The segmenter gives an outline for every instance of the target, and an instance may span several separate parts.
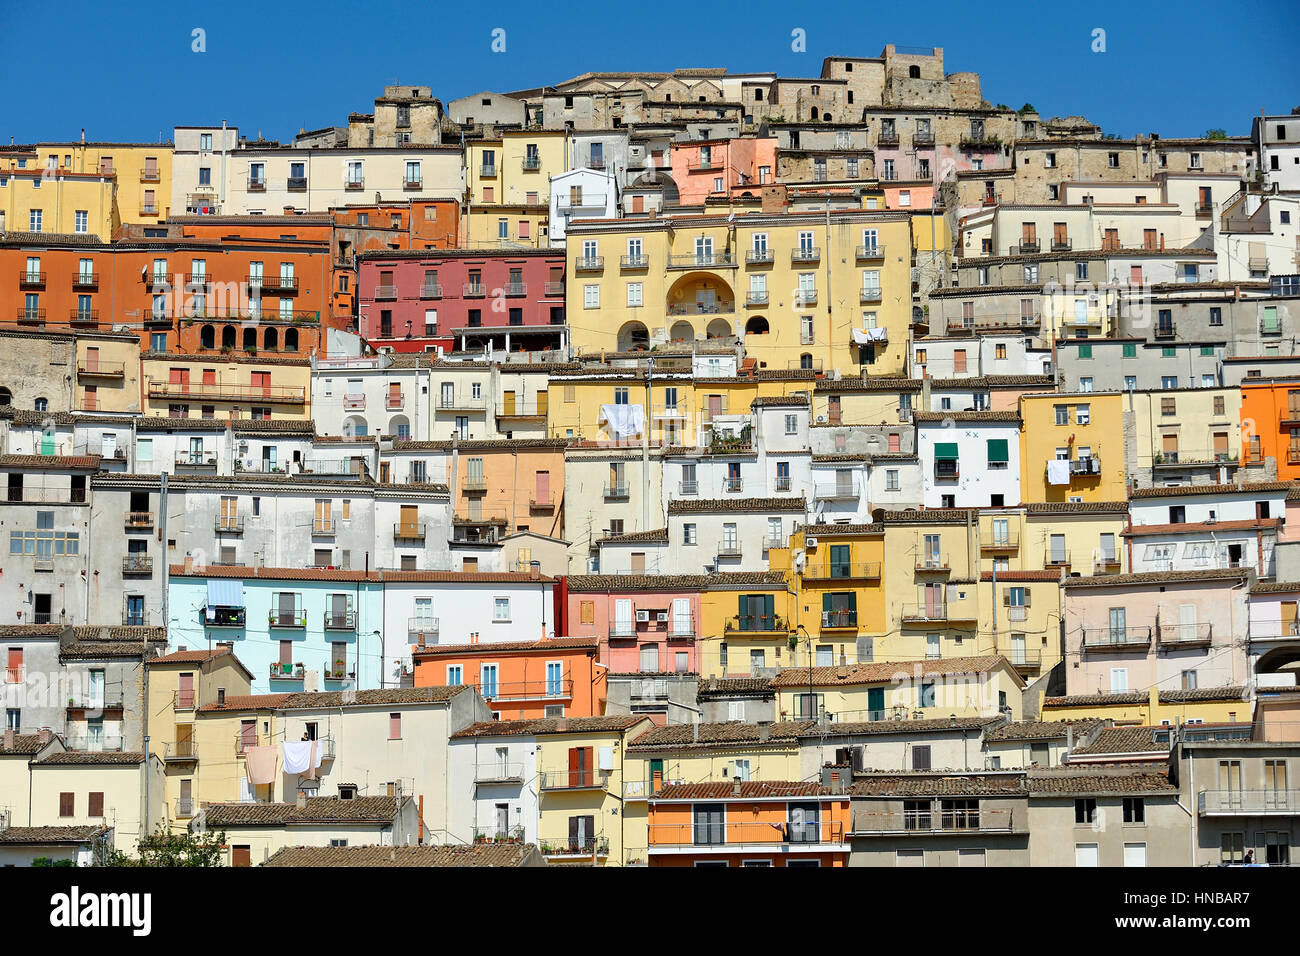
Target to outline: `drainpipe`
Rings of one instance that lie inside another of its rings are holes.
[[[650,483],[648,461],[649,431],[652,420],[652,380],[654,360],[651,356],[647,360],[645,421],[642,434],[642,481],[643,485],[642,500],[642,531],[649,530],[650,519],[649,500],[649,493]]]
[[[163,627],[169,630],[169,566],[167,546],[167,528],[168,472],[163,471],[160,476],[159,508],[160,512],[159,523],[159,531],[161,544],[162,568],[162,589],[161,602]]]

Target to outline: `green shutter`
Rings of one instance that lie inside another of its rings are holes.
[[[822,598],[822,609],[824,613],[829,612],[833,610],[832,595],[829,593],[823,593]]]
[[[1172,358],[1176,357],[1176,348],[1171,346],[1162,347],[1162,357],[1167,358]]]
[[[1009,463],[1008,439],[987,439],[988,453],[988,463]]]
[[[1093,357],[1092,346],[1091,344],[1080,344],[1078,347],[1078,358],[1083,359],[1090,359]]]
[[[935,459],[956,460],[959,456],[957,443],[935,443]]]
[[[767,594],[763,596],[763,612],[769,622],[774,620],[774,595]]]
[[[1264,332],[1275,332],[1279,331],[1277,308],[1274,306],[1269,306],[1264,308]]]
[[[1215,351],[1213,346],[1202,346],[1200,351],[1201,357],[1214,357]]]
[[[849,592],[847,596],[848,598],[848,609],[852,612],[856,613],[856,592]]]
[[[1135,343],[1125,343],[1123,346],[1122,357],[1127,358],[1135,358],[1137,354],[1137,347]]]

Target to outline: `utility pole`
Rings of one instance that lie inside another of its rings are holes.
[[[650,509],[649,496],[650,484],[648,460],[649,431],[652,420],[652,380],[654,360],[652,356],[647,358],[645,408],[645,417],[642,429],[642,531],[649,530],[650,518]]]

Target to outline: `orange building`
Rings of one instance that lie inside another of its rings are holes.
[[[751,866],[845,867],[849,857],[850,799],[841,786],[834,788],[811,782],[733,780],[720,782],[671,784],[648,799],[648,865],[652,867]]]
[[[568,443],[563,439],[463,440],[455,450],[456,472],[453,489],[456,517],[505,522],[508,533],[524,529],[555,537],[562,536],[565,449]],[[450,443],[431,442],[419,444],[440,445],[451,451]]]
[[[536,641],[413,646],[414,687],[465,684],[476,688],[501,720],[603,716],[606,696],[606,670],[597,663],[598,643],[595,638],[555,638]]]
[[[1278,480],[1300,480],[1300,377],[1262,379],[1244,379],[1241,383],[1241,438],[1245,463],[1259,462],[1270,457],[1276,458]]]
[[[678,187],[680,205],[685,206],[702,204],[711,197],[722,197],[763,184],[775,183],[777,138],[738,137],[730,139],[689,141],[671,144],[670,160],[672,177]]]

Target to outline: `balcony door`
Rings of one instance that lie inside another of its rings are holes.
[[[789,843],[814,843],[819,842],[820,829],[819,812],[820,808],[817,803],[798,803],[789,805],[788,814],[788,823]]]
[[[725,843],[724,812],[722,806],[710,805],[696,805],[694,809],[694,823],[693,844],[698,845],[721,845]]]

